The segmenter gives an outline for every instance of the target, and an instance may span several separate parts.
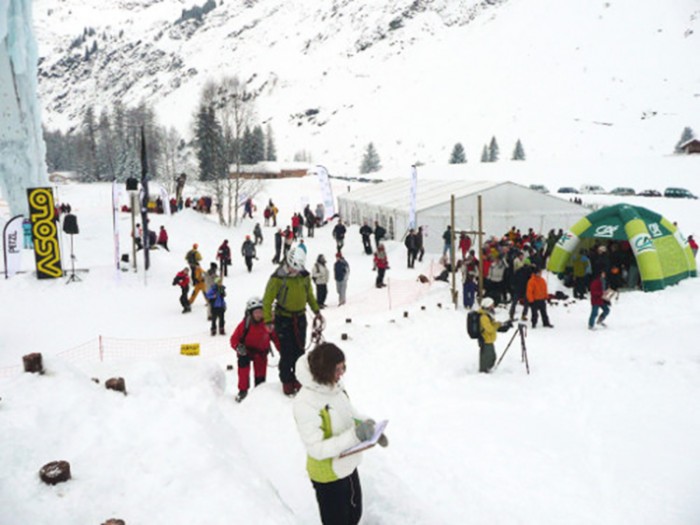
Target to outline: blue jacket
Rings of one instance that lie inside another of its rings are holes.
[[[213,284],[205,294],[206,297],[214,308],[226,308],[226,303],[224,298],[226,294],[225,290],[225,286],[221,285]]]

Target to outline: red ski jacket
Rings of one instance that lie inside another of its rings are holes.
[[[236,328],[230,339],[231,347],[235,350],[241,342],[249,350],[266,352],[270,347],[271,340],[279,352],[280,344],[276,331],[268,332],[266,325],[263,321],[257,322],[251,321],[246,335],[245,340],[241,340],[244,334],[246,320],[244,319]]]

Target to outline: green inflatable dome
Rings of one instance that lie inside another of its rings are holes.
[[[642,207],[625,204],[619,204],[600,209],[581,219],[562,235],[551,254],[547,266],[548,270],[557,273],[564,272],[570,257],[577,249],[584,239],[594,239],[628,241],[636,258],[644,291],[655,291],[676,283],[685,278],[697,276],[696,262],[686,238],[675,225],[658,214]]]

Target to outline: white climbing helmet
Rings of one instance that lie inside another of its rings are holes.
[[[257,309],[262,309],[263,307],[263,303],[261,298],[257,297],[252,297],[247,301],[246,306],[246,312],[250,312]]]
[[[303,249],[298,246],[293,246],[289,251],[287,255],[287,263],[293,270],[300,271],[304,269],[306,260],[306,253]]]
[[[494,307],[494,300],[490,297],[486,297],[481,300],[481,307],[485,309],[489,309]]]

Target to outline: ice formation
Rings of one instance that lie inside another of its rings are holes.
[[[2,194],[9,204],[12,215],[27,213],[26,187],[47,186],[48,182],[45,160],[45,145],[43,140],[37,89],[37,69],[38,55],[32,24],[31,0],[0,0],[0,181]]]

